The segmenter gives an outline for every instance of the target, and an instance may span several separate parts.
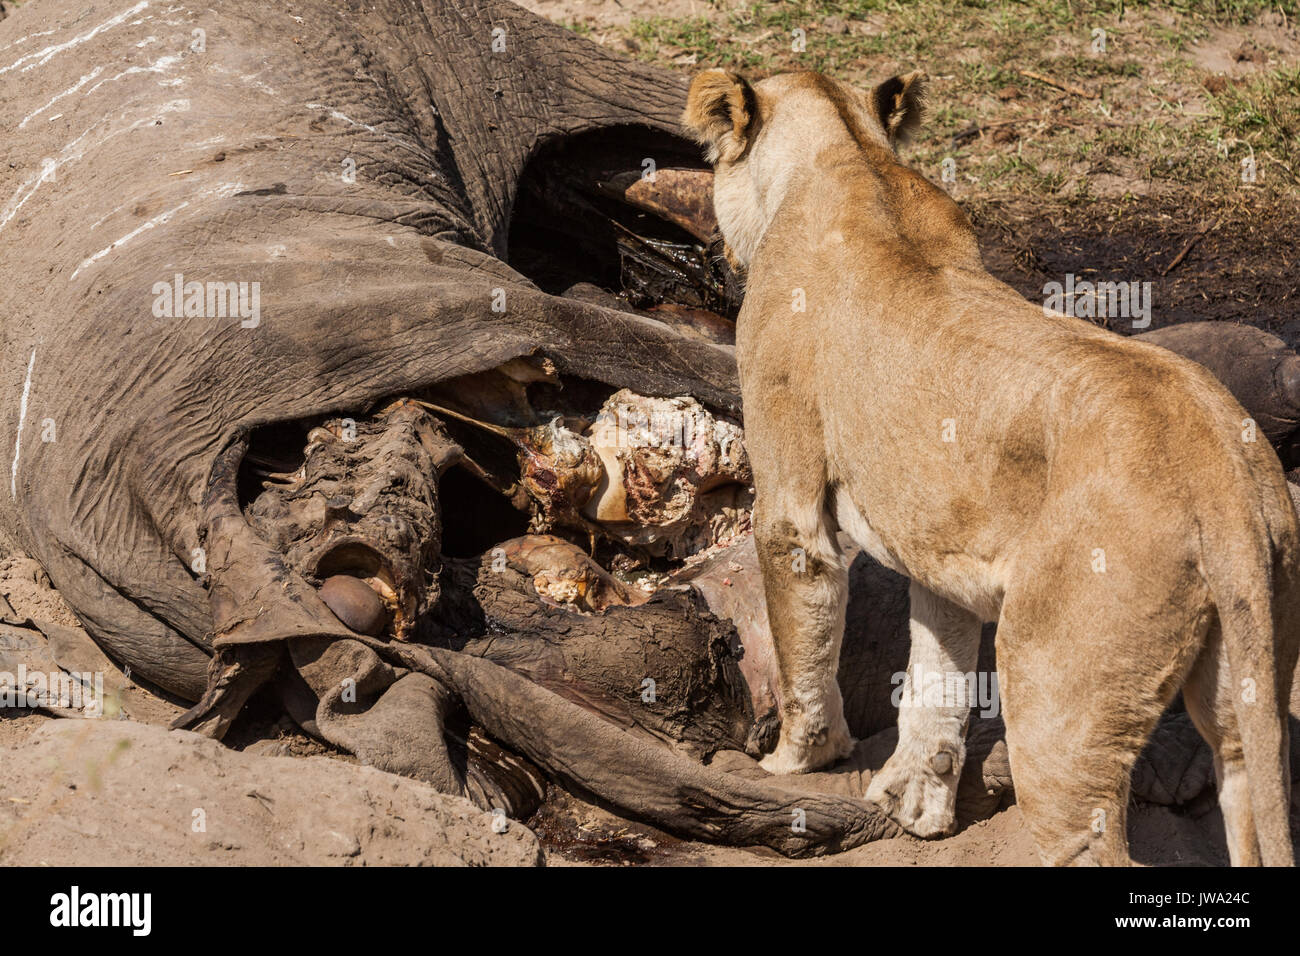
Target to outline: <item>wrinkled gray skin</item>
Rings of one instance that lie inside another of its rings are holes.
[[[44,0],[20,8],[0,24],[0,117],[8,161],[0,166],[0,306],[4,329],[0,444],[8,467],[19,448],[12,489],[5,469],[0,526],[47,568],[52,580],[106,650],[147,680],[192,701],[203,692],[211,646],[259,612],[258,582],[227,582],[236,607],[215,619],[192,557],[205,543],[204,496],[216,457],[241,433],[265,423],[336,411],[363,412],[379,400],[532,353],[546,354],[564,371],[655,394],[692,394],[718,410],[739,410],[732,350],[688,340],[659,322],[543,294],[503,262],[514,191],[529,157],[558,137],[627,124],[675,135],[685,88],[680,78],[611,54],[512,5],[491,0],[344,2],[308,0],[288,8],[244,0],[197,6],[153,0]],[[260,282],[260,324],[246,329],[238,318],[155,318],[153,286],[179,273],[188,281]],[[312,592],[289,629],[300,635],[321,612]],[[493,24],[504,28],[504,52],[492,52]],[[492,312],[495,289],[505,289],[506,313]]]

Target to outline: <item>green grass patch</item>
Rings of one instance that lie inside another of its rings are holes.
[[[1211,97],[1211,105],[1223,130],[1256,156],[1256,161],[1261,167],[1265,161],[1287,173],[1291,182],[1297,181],[1297,162],[1300,158],[1300,68],[1273,70],[1243,84],[1230,84],[1220,93]]]

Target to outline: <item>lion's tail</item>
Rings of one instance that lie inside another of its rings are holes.
[[[1207,544],[1202,554],[1204,576],[1217,609],[1233,690],[1231,695],[1241,738],[1249,800],[1262,864],[1269,866],[1290,866],[1294,864],[1289,828],[1290,785],[1287,696],[1281,689],[1290,686],[1290,673],[1281,673],[1294,656],[1284,651],[1300,621],[1293,620],[1297,593],[1296,583],[1279,577],[1292,572],[1279,566],[1275,582],[1273,534],[1258,497],[1277,493],[1254,476],[1240,451],[1229,457],[1233,464],[1233,481],[1223,484],[1212,506],[1202,511],[1202,520],[1214,528],[1214,533],[1202,535]],[[1271,529],[1294,538],[1296,534],[1295,516],[1288,497],[1285,527]],[[1228,489],[1257,490],[1254,494],[1222,493]],[[1285,483],[1280,483],[1282,497],[1287,495]]]

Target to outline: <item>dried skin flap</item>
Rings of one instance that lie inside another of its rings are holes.
[[[433,416],[414,404],[400,403],[375,420],[333,419],[311,433],[302,468],[282,482],[270,481],[246,511],[250,525],[284,556],[289,568],[318,584],[334,576],[349,575],[365,580],[389,606],[397,639],[408,639],[418,616],[438,602],[437,573],[441,541],[438,484],[440,473],[461,457],[461,451]]]

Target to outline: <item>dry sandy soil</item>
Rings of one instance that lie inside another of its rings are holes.
[[[1300,340],[1300,298],[1297,294],[1300,44],[1293,18],[1258,5],[1222,5],[1227,15],[1212,17],[1194,2],[1182,14],[1135,3],[1120,16],[1082,4],[1035,3],[1008,13],[996,4],[744,3],[695,0],[523,0],[523,5],[629,54],[682,69],[723,64],[757,74],[811,66],[863,84],[904,69],[925,68],[932,74],[931,121],[912,158],[937,180],[941,161],[953,157],[960,172],[950,191],[973,215],[990,269],[1032,298],[1065,273],[1156,281],[1156,325],[1193,318],[1239,319],[1272,328],[1294,345]],[[0,863],[54,863],[672,865],[772,865],[789,863],[771,852],[722,848],[682,840],[612,815],[558,790],[531,820],[496,833],[491,816],[414,781],[378,772],[303,736],[264,702],[255,701],[225,746],[162,727],[181,709],[119,674],[123,720],[60,720],[35,711],[0,718],[0,747],[7,771],[0,785]],[[884,840],[810,865],[1032,865],[1039,862],[1017,807],[1011,806],[945,840]],[[1136,807],[1129,822],[1134,858],[1147,864],[1226,863],[1220,814],[1211,804],[1180,815],[1162,807]],[[76,619],[35,564],[0,543],[0,591],[18,615],[76,627]],[[1088,48],[1094,27],[1106,28],[1111,52],[1099,57]],[[1262,171],[1257,183],[1243,184],[1237,171],[1248,154]],[[789,50],[793,29],[806,31],[807,52]],[[1169,264],[1195,239],[1176,269]]]

